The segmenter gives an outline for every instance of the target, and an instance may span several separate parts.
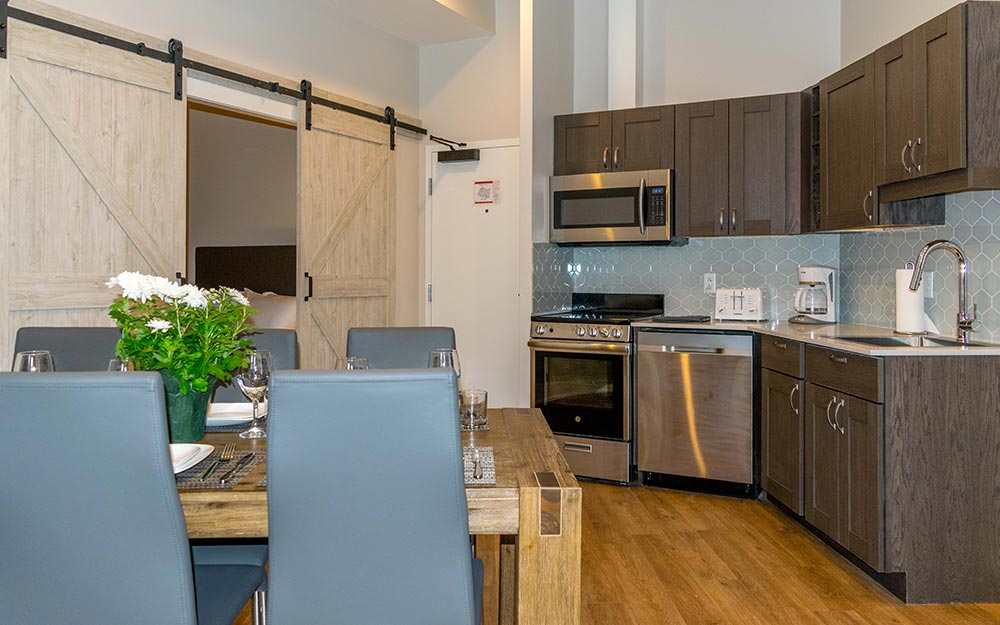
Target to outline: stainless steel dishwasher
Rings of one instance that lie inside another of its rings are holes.
[[[659,478],[676,476],[729,483],[736,492],[756,494],[755,465],[755,409],[754,340],[750,334],[699,333],[666,331],[644,328],[638,332],[636,368],[637,464],[643,481],[650,483],[665,483]],[[694,482],[694,489],[700,484],[707,490],[716,490],[707,482]]]

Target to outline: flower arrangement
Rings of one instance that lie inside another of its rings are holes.
[[[172,375],[179,383],[179,392],[186,396],[191,389],[200,393],[210,392],[216,380],[226,382],[232,378],[233,372],[245,366],[252,341],[244,335],[253,328],[247,321],[253,312],[246,297],[237,290],[225,287],[204,290],[193,285],[183,285],[162,277],[146,275],[136,272],[123,272],[107,281],[108,287],[121,289],[122,293],[110,306],[109,313],[123,333],[116,347],[116,356],[129,359],[136,370],[158,371]]]

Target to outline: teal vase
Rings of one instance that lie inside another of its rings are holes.
[[[172,443],[190,443],[200,441],[204,436],[208,406],[214,387],[217,382],[214,378],[209,378],[208,390],[204,391],[189,390],[187,394],[182,394],[180,390],[180,382],[175,376],[164,370],[159,371],[164,382],[167,414],[169,423],[170,439]]]

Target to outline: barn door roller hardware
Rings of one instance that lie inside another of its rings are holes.
[[[304,79],[300,82],[300,94],[305,103],[305,126],[306,130],[312,130],[312,106],[313,102],[312,93],[312,86],[311,81]]]
[[[386,107],[382,114],[319,97],[312,93],[311,82],[303,80],[299,90],[284,86],[276,82],[264,80],[183,57],[183,44],[177,39],[171,40],[166,51],[150,47],[142,42],[131,42],[14,7],[9,7],[9,0],[0,0],[0,58],[7,57],[7,35],[9,19],[14,19],[160,61],[174,66],[174,98],[183,99],[183,68],[200,72],[273,93],[305,101],[307,112],[307,128],[311,128],[311,105],[320,105],[372,120],[390,126],[390,148],[394,149],[396,129],[403,129],[422,136],[429,135],[425,128],[399,120],[393,107]],[[308,96],[302,88],[304,83],[309,83]],[[464,143],[450,142],[460,148]]]

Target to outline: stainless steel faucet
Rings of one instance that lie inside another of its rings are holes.
[[[957,340],[966,343],[971,342],[971,333],[974,332],[973,325],[977,318],[977,312],[975,304],[973,304],[973,314],[969,316],[967,297],[967,279],[970,268],[969,263],[962,249],[954,242],[947,240],[935,240],[923,247],[917,257],[915,267],[909,287],[909,291],[917,291],[921,282],[927,257],[933,252],[939,250],[945,250],[952,253],[957,258],[959,271],[957,329]]]

